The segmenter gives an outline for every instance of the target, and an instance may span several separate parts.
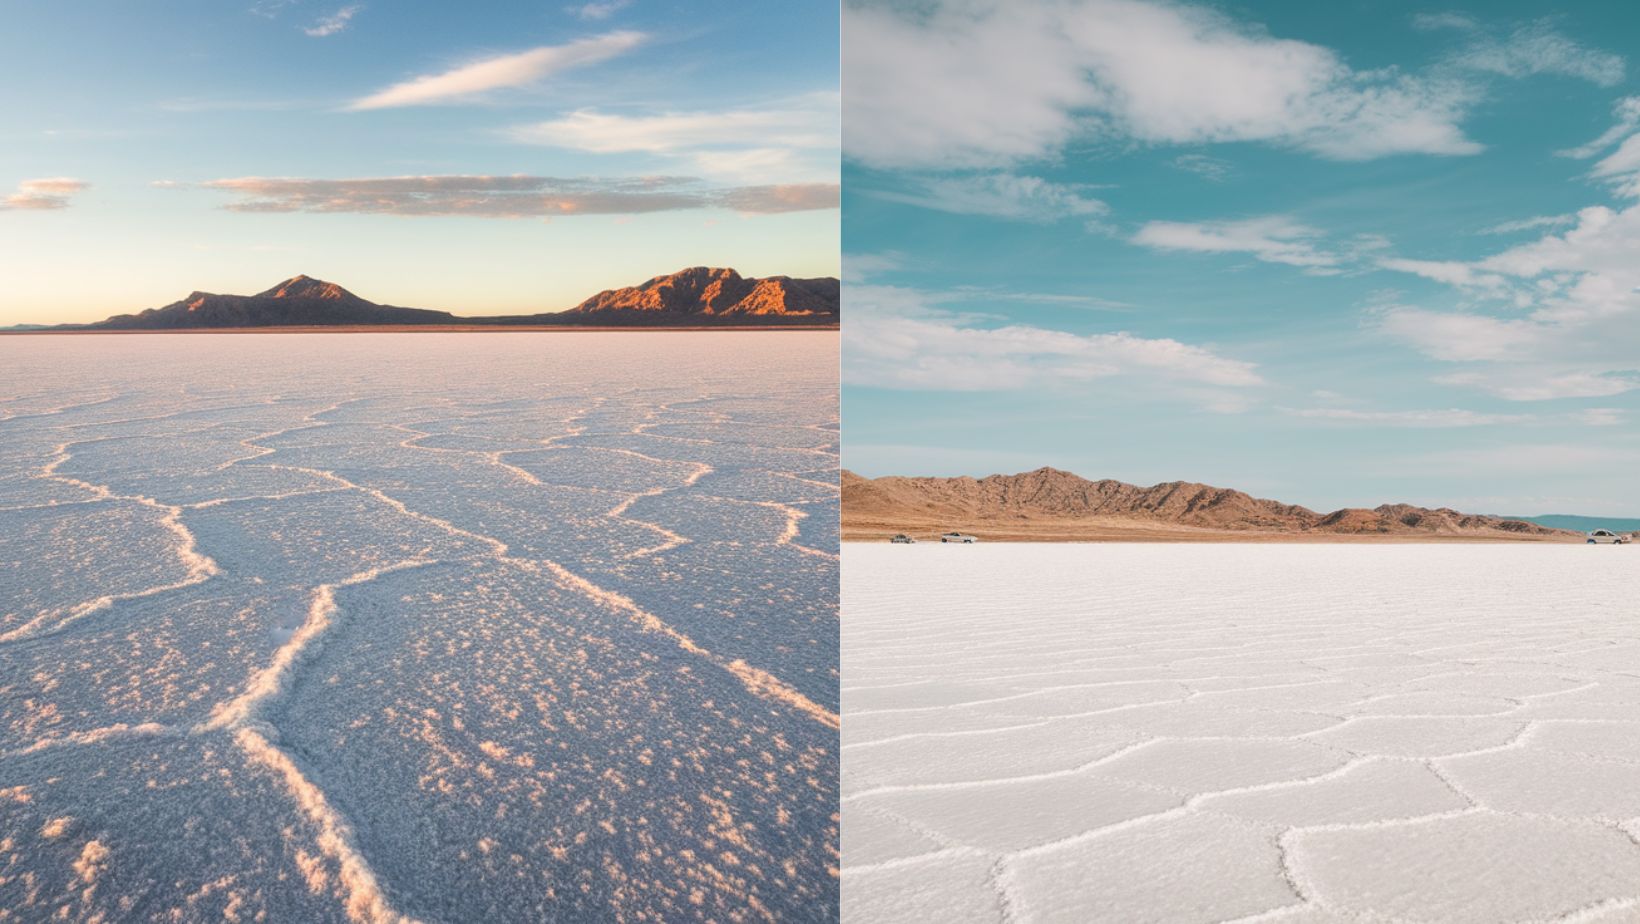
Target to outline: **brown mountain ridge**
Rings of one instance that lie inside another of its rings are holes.
[[[836,278],[743,277],[733,269],[694,267],[652,278],[641,285],[602,292],[567,310],[530,315],[497,317],[463,317],[448,311],[401,307],[371,302],[334,283],[299,274],[253,296],[197,292],[170,304],[85,325],[62,325],[55,329],[106,330],[170,330],[299,326],[460,326],[464,327],[579,326],[656,327],[677,326],[775,326],[836,327],[839,314],[839,282]]]
[[[1253,497],[1241,491],[1190,482],[1171,482],[1143,487],[1109,479],[1092,481],[1051,467],[1018,474],[946,478],[893,476],[871,479],[846,471],[842,475],[842,526],[845,540],[883,539],[900,532],[915,535],[957,530],[973,533],[981,538],[1057,541],[1098,540],[1226,540],[1375,538],[1380,539],[1503,539],[1559,541],[1581,538],[1578,534],[1517,520],[1402,504],[1319,513],[1301,506]]]

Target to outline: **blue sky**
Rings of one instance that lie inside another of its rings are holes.
[[[481,4],[323,0],[178,0],[161,3],[29,0],[8,5],[0,48],[0,324],[86,320],[170,302],[194,289],[248,293],[300,272],[338,282],[375,301],[477,314],[556,310],[599,291],[693,265],[732,266],[747,274],[834,275],[837,271],[837,8],[825,2],[498,2]]]
[[[1543,5],[1249,2],[1209,5],[1113,0],[1013,3],[955,0],[910,5],[849,0],[844,17],[844,465],[864,474],[980,475],[1049,466],[1145,484],[1178,479],[1214,483],[1321,509],[1399,501],[1509,514],[1640,515],[1640,56],[1640,5],[1566,2],[1546,19]]]

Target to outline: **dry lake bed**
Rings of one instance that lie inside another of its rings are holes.
[[[837,915],[837,413],[835,333],[625,333],[560,336],[509,333],[0,338],[0,920],[478,921],[607,920],[825,921]]]
[[[1636,921],[1640,913],[1640,551],[1629,547],[1518,545],[847,545],[843,554],[844,922],[1371,922]]]

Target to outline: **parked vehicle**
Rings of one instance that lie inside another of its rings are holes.
[[[904,534],[897,534],[889,540],[894,544],[915,544],[917,541],[913,538]]]
[[[1633,541],[1633,536],[1625,535],[1606,529],[1596,529],[1587,534],[1587,544],[1626,544]]]
[[[949,532],[940,536],[941,543],[958,543],[971,544],[977,542],[977,537],[956,532]]]

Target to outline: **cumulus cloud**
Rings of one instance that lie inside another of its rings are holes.
[[[1150,221],[1131,238],[1134,243],[1154,249],[1208,253],[1246,253],[1261,261],[1315,269],[1329,269],[1340,262],[1340,256],[1318,248],[1319,231],[1282,216],[1271,216],[1238,221],[1190,223],[1167,221]]]
[[[70,204],[72,197],[88,188],[89,184],[82,180],[66,177],[54,177],[20,181],[14,193],[0,199],[0,211],[13,210],[53,210],[67,208]]]
[[[1383,332],[1438,360],[1478,365],[1440,376],[1438,383],[1477,389],[1509,399],[1528,401],[1612,396],[1640,388],[1640,265],[1633,258],[1640,250],[1640,204],[1622,208],[1596,206],[1580,210],[1565,227],[1474,261],[1383,261],[1381,265],[1421,274],[1458,288],[1464,300],[1462,310],[1442,311],[1397,305],[1379,313]],[[1561,220],[1543,222],[1544,227],[1561,228]]]
[[[844,72],[851,76],[844,125],[845,152],[862,163],[880,167],[1000,167],[1051,155],[1075,137],[1109,137],[1156,143],[1262,141],[1347,161],[1411,152],[1450,155],[1477,153],[1481,146],[1465,136],[1458,123],[1480,94],[1474,83],[1449,74],[1413,75],[1391,69],[1356,71],[1328,48],[1272,36],[1205,7],[1124,0],[1082,0],[1053,4],[1008,5],[997,0],[947,0],[911,6],[857,0],[844,4]]]
[[[855,285],[845,292],[851,319],[844,329],[844,381],[857,385],[918,390],[986,391],[1083,386],[1109,379],[1138,377],[1217,410],[1240,410],[1246,402],[1230,393],[1262,382],[1253,364],[1224,357],[1209,349],[1169,339],[1144,338],[1125,332],[1079,334],[1020,324],[986,328],[978,317],[945,309],[939,294],[892,286]]]
[[[1110,212],[1107,204],[1086,194],[1087,187],[1080,184],[1058,184],[1036,177],[1005,173],[985,173],[970,175],[907,178],[905,191],[872,191],[874,197],[949,213],[979,215],[1019,221],[1046,223],[1069,218],[1093,219]]]
[[[364,9],[363,4],[355,4],[342,7],[334,12],[319,19],[312,25],[303,29],[304,33],[311,37],[328,37],[345,31],[349,26],[353,17]]]
[[[217,179],[199,185],[238,196],[225,207],[234,211],[392,214],[406,216],[456,216],[510,218],[635,214],[694,209],[726,209],[749,214],[767,214],[837,208],[840,190],[836,184],[799,184],[748,186],[715,186],[693,177],[558,178],[523,175],[501,176],[454,176],[444,175],[341,179],[250,177]]]
[[[647,39],[642,32],[616,31],[560,45],[539,47],[524,52],[483,58],[445,72],[420,76],[391,86],[353,102],[347,108],[354,111],[396,107],[467,102],[491,91],[528,86],[556,73],[604,62],[634,49]]]

